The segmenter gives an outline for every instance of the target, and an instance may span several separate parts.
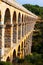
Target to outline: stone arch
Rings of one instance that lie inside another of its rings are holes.
[[[23,48],[23,43],[22,41],[21,48]]]
[[[17,31],[16,19],[16,11],[14,11],[13,16],[13,26],[14,24],[13,29],[13,43],[16,43],[16,39]]]
[[[10,57],[8,56],[6,60],[8,62],[10,62]]]
[[[26,40],[24,40],[24,57],[26,54]]]
[[[1,10],[0,12],[0,24],[1,22]]]
[[[27,17],[27,24],[28,22],[28,15]]]
[[[4,19],[4,24],[11,24],[11,17],[9,8],[7,8],[5,12]]]
[[[21,13],[19,13],[18,16],[18,25],[19,23],[18,28],[18,38],[20,41],[21,35]]]
[[[16,60],[16,50],[14,48],[13,55],[12,63],[15,64]]]
[[[14,48],[13,55],[13,59],[16,58],[16,50]]]
[[[24,22],[26,22],[26,15],[24,15]]]
[[[27,14],[26,16],[26,24],[27,22]]]
[[[11,20],[10,11],[8,7],[5,12],[4,21],[5,26],[6,24],[4,35],[5,33],[4,37],[5,36],[4,40],[5,42],[5,49],[7,46],[7,48],[11,47]]]
[[[24,51],[23,43],[22,41],[21,46],[21,56],[23,59],[23,51],[24,53],[23,49]]]
[[[23,23],[23,18],[24,18],[22,13],[22,21]]]
[[[18,51],[20,51],[20,46],[19,44]]]
[[[16,22],[16,11],[14,11],[13,16],[13,24],[17,23]]]
[[[24,47],[26,47],[26,40],[24,40]]]
[[[0,39],[2,39],[2,27],[0,26]],[[0,50],[2,46],[2,40],[0,40]],[[0,12],[0,23],[1,25],[1,10]]]
[[[18,52],[17,56],[20,57],[20,44],[18,47]]]
[[[21,13],[19,11],[18,18],[18,23],[22,22],[21,21]]]
[[[24,18],[25,26],[25,36],[26,34],[26,14]]]

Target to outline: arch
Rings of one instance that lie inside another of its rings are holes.
[[[19,44],[18,51],[20,51],[20,46]]]
[[[17,26],[16,23],[13,27],[13,43],[16,43],[16,39],[17,31]]]
[[[14,48],[13,55],[12,63],[15,64],[16,60],[16,50]]]
[[[10,26],[11,22],[11,17],[9,8],[7,8],[5,12],[4,20],[4,24],[6,24],[5,31],[5,39],[4,37],[5,41],[5,49],[7,47],[11,47],[11,24]]]
[[[26,15],[24,15],[24,22],[26,22]]]
[[[10,62],[10,57],[8,56],[6,61],[9,62]]]
[[[5,12],[4,20],[4,24],[10,24],[11,23],[11,19],[10,10],[7,8]]]
[[[26,40],[24,40],[24,56],[26,56]]]
[[[19,12],[18,17],[18,23],[20,23],[21,19],[21,14]]]
[[[18,54],[17,54],[19,58],[20,56],[20,46],[19,44],[18,50]]]
[[[22,23],[23,21],[23,13],[22,15]]]
[[[13,55],[13,59],[16,58],[16,50],[14,48]]]
[[[16,22],[16,11],[14,11],[13,18],[13,22],[14,26],[13,27],[13,43],[16,43],[16,38],[17,30],[16,32],[17,27]]]
[[[28,22],[28,15],[27,17],[27,24]]]
[[[13,24],[17,23],[16,22],[16,11],[14,11],[13,16]]]
[[[22,41],[21,47],[23,50],[23,43]]]
[[[0,39],[2,39],[2,27],[0,26]],[[2,46],[2,40],[0,40],[0,50]],[[1,25],[1,10],[0,12],[0,23]]]
[[[26,47],[26,40],[24,40],[24,47]]]
[[[25,19],[26,19],[25,23],[26,22],[27,23],[27,14]]]
[[[0,23],[1,21],[1,10],[0,12]]]
[[[21,48],[21,56],[23,59],[23,51],[24,53],[23,49],[24,51],[23,43],[22,41]]]

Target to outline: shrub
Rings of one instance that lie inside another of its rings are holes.
[[[0,65],[13,65],[9,62],[6,62],[0,61]]]

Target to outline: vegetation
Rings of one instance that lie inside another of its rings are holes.
[[[1,60],[0,65],[13,65],[9,62],[4,62],[2,61]]]
[[[37,5],[36,5],[24,4],[23,6],[30,11],[39,16],[43,19],[43,7],[41,7]]]
[[[40,55],[36,53],[34,53],[31,55],[26,56],[25,61],[26,59],[27,63],[30,63],[30,65],[43,65],[43,59],[41,53]]]
[[[41,54],[33,53],[33,54],[26,56],[25,59],[19,59],[19,62],[14,65],[43,65],[43,55]]]
[[[35,30],[36,30],[35,32],[33,32],[33,45],[32,45],[32,52],[37,52],[38,54],[43,54],[43,22],[37,22],[35,26]],[[38,31],[37,30],[38,30]],[[36,32],[37,31],[37,32]]]

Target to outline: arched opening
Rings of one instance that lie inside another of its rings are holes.
[[[17,54],[19,58],[20,56],[20,46],[19,44],[18,50],[18,54]]]
[[[16,12],[14,10],[13,19],[13,25],[14,23],[13,30],[13,43],[16,43],[16,39],[17,31],[16,19]]]
[[[10,62],[10,57],[8,56],[6,61],[9,62]]]
[[[26,35],[26,15],[24,15],[24,19],[25,27],[24,32],[25,30],[24,34]]]
[[[2,46],[2,27],[0,26],[0,50]],[[1,10],[0,12],[0,23],[1,25]]]
[[[16,51],[14,49],[13,54],[13,59],[16,58]]]
[[[22,41],[21,48],[21,58],[23,58],[23,54],[24,46],[23,48],[23,43]]]
[[[26,24],[28,21],[28,16],[26,16]]]
[[[5,39],[4,37],[5,41],[5,48],[10,48],[11,46],[11,18],[9,9],[7,8],[5,12],[4,24],[6,25],[5,30],[5,34],[4,32],[5,35]]]
[[[21,14],[19,12],[18,17],[18,23],[22,22],[21,21]]]
[[[15,64],[16,60],[16,50],[14,48],[13,54],[13,58],[12,63]]]
[[[26,15],[24,15],[24,22],[26,22]]]
[[[19,12],[18,19],[18,25],[19,23],[18,28],[18,38],[20,41],[21,35],[21,14]]]
[[[22,15],[22,23],[23,21],[23,13]]]
[[[13,19],[13,24],[17,23],[16,22],[16,12],[14,10]]]
[[[1,22],[1,10],[0,12],[0,24]]]
[[[25,24],[22,24],[22,37],[24,37],[25,33]]]
[[[27,25],[27,34],[28,32],[28,16],[26,17],[27,21],[26,23]]]
[[[17,27],[16,23],[13,27],[13,43],[16,43],[17,33]]]
[[[28,17],[27,15],[27,24],[29,22]]]
[[[21,36],[21,25],[18,25],[18,39],[20,42]]]
[[[23,48],[23,43],[22,41],[21,48],[22,50]]]
[[[7,8],[5,12],[5,14],[4,18],[5,16],[4,20],[4,24],[11,24],[11,19],[10,10]]]
[[[26,41],[24,39],[24,56],[26,56]]]
[[[28,49],[29,43],[28,42],[28,38],[26,38],[26,55],[28,55],[29,47]]]

